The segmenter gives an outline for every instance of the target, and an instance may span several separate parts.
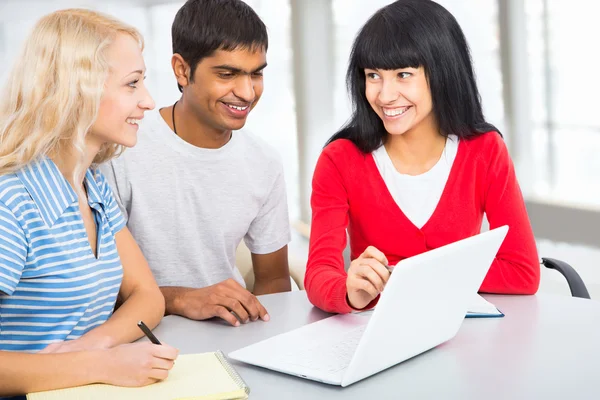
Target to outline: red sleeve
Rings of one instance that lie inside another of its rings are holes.
[[[347,243],[346,230],[349,220],[348,212],[349,208],[347,192],[341,175],[337,167],[325,149],[322,153],[317,163],[313,177],[311,198],[312,218],[308,261],[306,271],[304,283],[308,297],[312,304],[328,312],[347,313],[353,311],[346,299],[346,282],[347,274],[344,267],[343,251]]]
[[[492,146],[485,186],[485,210],[491,229],[505,225],[510,226],[507,235],[480,289],[480,292],[508,294],[535,294],[539,286],[540,276],[540,267],[535,240],[521,191],[518,184],[513,164],[503,140],[498,135],[494,135],[496,142]]]

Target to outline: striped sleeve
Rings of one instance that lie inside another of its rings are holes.
[[[101,195],[104,203],[109,225],[115,235],[126,226],[126,221],[114,196],[113,192],[104,175],[98,170],[96,173],[98,185],[101,192]]]
[[[21,226],[13,214],[4,204],[0,202],[0,291],[10,295],[13,293],[20,279],[25,263],[27,255],[27,242],[25,234]]]

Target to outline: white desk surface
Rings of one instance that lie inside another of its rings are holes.
[[[345,388],[327,385],[236,362],[232,363],[251,389],[250,398],[263,400],[278,399],[487,399],[600,399],[600,301],[547,295],[525,296],[506,296],[486,295],[485,297],[507,315],[503,318],[479,319],[466,319],[455,338],[421,355]],[[271,316],[270,322],[254,322],[234,328],[219,320],[193,321],[176,316],[166,316],[154,332],[160,340],[178,347],[182,354],[221,350],[226,354],[231,351],[329,316],[310,304],[303,290],[259,297]]]

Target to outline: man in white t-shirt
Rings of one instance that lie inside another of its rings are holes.
[[[253,135],[239,131],[244,125],[248,114],[258,102],[263,90],[263,79],[268,41],[265,25],[251,8],[240,0],[189,0],[177,13],[172,27],[173,55],[171,62],[182,97],[173,105],[148,114],[139,124],[138,145],[102,167],[128,221],[128,226],[146,257],[166,300],[166,312],[200,320],[219,316],[234,326],[259,319],[269,320],[268,314],[255,295],[291,290],[287,256],[290,231],[282,163],[271,147]],[[246,290],[241,274],[235,265],[235,251],[242,239],[251,251],[255,280],[254,294]],[[137,90],[129,85],[125,90]]]

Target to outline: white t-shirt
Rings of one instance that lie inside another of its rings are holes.
[[[458,150],[458,137],[454,135],[449,135],[443,152],[437,163],[428,171],[422,174],[415,176],[399,173],[394,166],[384,146],[380,147],[372,153],[373,157],[381,175],[389,191],[400,209],[417,228],[422,228],[432,215],[442,195]]]
[[[143,252],[159,285],[163,286],[206,287],[232,277],[245,287],[244,280],[235,265],[235,252],[242,238],[252,253],[267,254],[278,250],[288,244],[291,238],[283,166],[278,154],[266,143],[248,132],[234,131],[229,142],[219,149],[199,148],[183,140],[172,131],[157,110],[146,113],[138,134],[138,143],[134,148],[126,150],[123,155],[101,167],[127,220],[127,225]]]

